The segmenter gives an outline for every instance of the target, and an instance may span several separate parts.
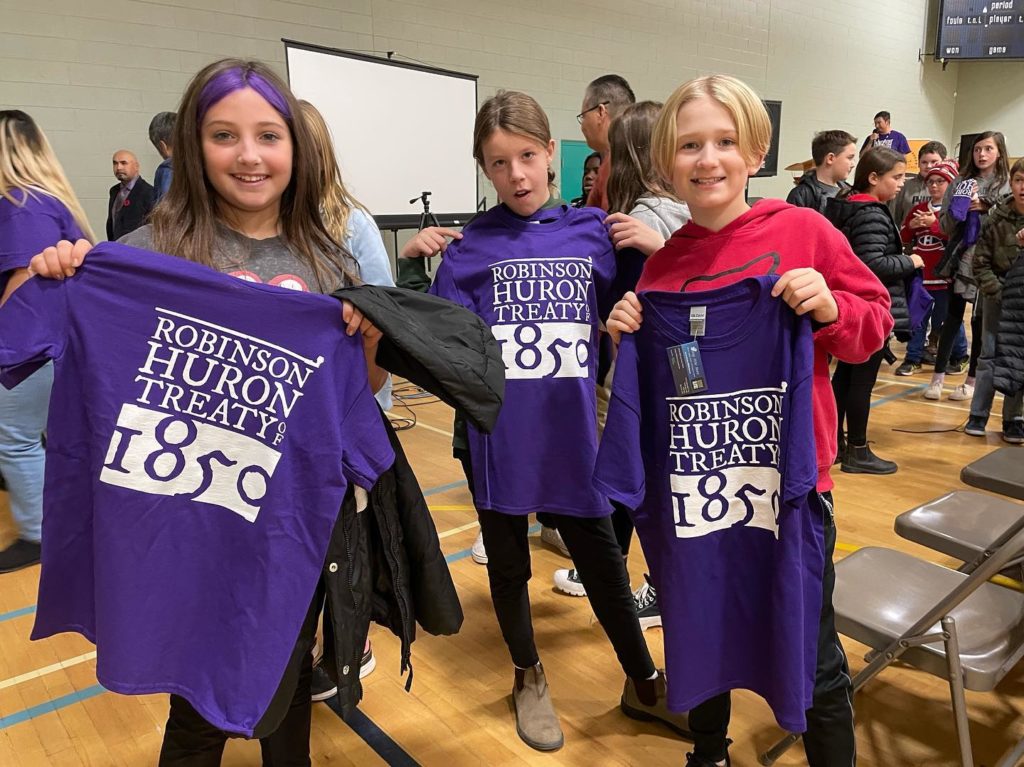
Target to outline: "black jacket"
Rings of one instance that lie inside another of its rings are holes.
[[[851,201],[847,199],[829,199],[824,214],[847,238],[855,254],[859,257],[887,288],[891,298],[891,312],[895,322],[894,331],[898,336],[909,336],[911,326],[905,281],[912,277],[916,270],[910,258],[903,254],[899,232],[886,205],[877,201]]]
[[[107,210],[106,235],[108,240],[115,241],[145,224],[156,202],[156,194],[152,185],[139,176],[124,202],[112,216],[111,209],[122,185],[117,184],[110,188]]]
[[[997,338],[996,355],[994,361],[994,387],[1005,395],[1013,395],[1024,390],[1024,254],[1021,254],[1006,274],[1002,289],[1001,304],[1001,314]]]
[[[824,214],[828,200],[835,196],[829,194],[832,190],[818,180],[814,168],[801,176],[799,182],[788,194],[786,202],[796,206],[810,208]],[[840,182],[838,186],[840,192],[850,187],[846,182]]]
[[[362,697],[359,668],[370,620],[385,626],[401,639],[402,672],[411,667],[410,658],[417,622],[426,632],[437,635],[457,633],[463,621],[463,613],[425,500],[395,432],[381,413],[395,453],[395,463],[370,490],[368,509],[358,513],[351,493],[345,500],[329,545],[323,573],[327,593],[324,622],[324,659],[326,672],[339,684],[339,701],[343,713],[348,713]],[[338,290],[333,296],[353,302],[384,334],[377,356],[378,365],[419,385],[466,413],[480,429],[490,431],[499,413],[504,389],[504,370],[498,345],[487,326],[473,313],[437,297],[398,288],[363,286]]]

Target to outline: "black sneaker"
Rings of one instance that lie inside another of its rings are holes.
[[[36,564],[40,562],[41,548],[40,543],[19,539],[0,553],[0,573],[13,572]]]
[[[1002,440],[1010,444],[1024,444],[1024,421],[1018,420],[1003,423],[1003,429]]]
[[[958,375],[963,373],[968,369],[969,363],[969,357],[965,357],[957,360],[950,360],[947,364],[945,373],[949,375]]]
[[[371,646],[368,643],[366,650],[361,659],[359,678],[363,679],[375,670],[376,662]]]
[[[930,366],[934,365],[936,360],[936,353],[932,350],[926,349],[922,356],[922,364]]]
[[[338,686],[332,681],[327,673],[324,669],[322,663],[317,663],[313,668],[313,672],[311,688],[311,700],[315,702],[325,701],[337,695],[338,691]]]
[[[986,433],[987,419],[977,416],[970,416],[964,428],[964,433],[970,436],[981,437],[985,437]]]
[[[896,369],[895,374],[901,376],[908,376],[913,375],[922,369],[922,363],[908,360],[910,359],[905,359],[903,363]]]
[[[849,445],[841,465],[841,471],[845,473],[851,473],[885,475],[895,473],[899,466],[894,462],[882,459],[873,454],[868,445],[858,446]]]
[[[662,622],[655,589],[650,582],[649,575],[644,574],[645,583],[633,593],[633,597],[639,621],[642,631],[652,627],[662,627]]]
[[[731,767],[731,760],[727,751],[724,760],[713,760],[689,752],[685,755],[687,759],[685,767],[721,767],[722,764],[725,767]],[[727,739],[727,747],[732,744],[732,739]]]

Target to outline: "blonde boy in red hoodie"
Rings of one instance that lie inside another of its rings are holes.
[[[848,766],[855,763],[852,698],[848,666],[835,629],[833,606],[835,529],[833,520],[830,469],[836,454],[836,407],[829,378],[828,355],[854,364],[865,361],[882,346],[892,329],[888,292],[850,248],[844,236],[816,212],[767,198],[750,207],[744,198],[747,179],[758,171],[769,146],[772,126],[762,102],[748,86],[732,77],[718,75],[694,79],[680,86],[666,102],[652,134],[652,150],[656,170],[690,209],[692,220],[670,238],[666,245],[647,260],[637,290],[678,291],[712,289],[767,272],[774,260],[762,256],[777,253],[779,278],[772,292],[801,315],[809,314],[814,324],[815,367],[813,381],[814,430],[818,471],[817,490],[829,517],[825,526],[825,562],[813,707],[807,712],[808,729],[803,738],[810,767]],[[730,713],[729,692],[702,702],[688,713],[696,747],[686,763],[691,767],[729,764],[727,731]],[[642,309],[635,293],[628,293],[615,307],[607,324],[614,340],[641,327]]]

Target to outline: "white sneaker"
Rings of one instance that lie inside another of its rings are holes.
[[[560,534],[557,529],[544,526],[542,526],[541,535],[541,541],[554,549],[567,558],[571,558],[569,551],[564,543]]]
[[[476,538],[471,549],[471,556],[474,562],[485,566],[488,562],[488,558],[484,544],[482,533],[481,530]]]
[[[941,397],[943,386],[942,382],[936,381],[932,381],[928,386],[923,395],[924,398],[928,400],[939,400]]]
[[[554,574],[553,579],[555,589],[560,592],[571,596],[582,597],[586,597],[586,591],[582,583],[579,578],[578,571],[574,569],[557,569]]]
[[[972,399],[974,391],[974,386],[971,384],[964,383],[957,386],[949,396],[948,400],[955,401],[968,401]]]

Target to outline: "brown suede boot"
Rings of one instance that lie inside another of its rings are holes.
[[[542,664],[538,664],[527,670],[516,669],[512,698],[516,718],[517,734],[529,746],[540,751],[553,751],[561,748],[564,743],[564,737],[550,695]]]
[[[658,670],[657,678],[648,680],[637,680],[627,677],[620,704],[622,712],[635,720],[657,722],[666,726],[685,739],[692,740],[693,736],[689,729],[687,712],[678,713],[670,711],[666,704],[666,678],[663,671]]]

